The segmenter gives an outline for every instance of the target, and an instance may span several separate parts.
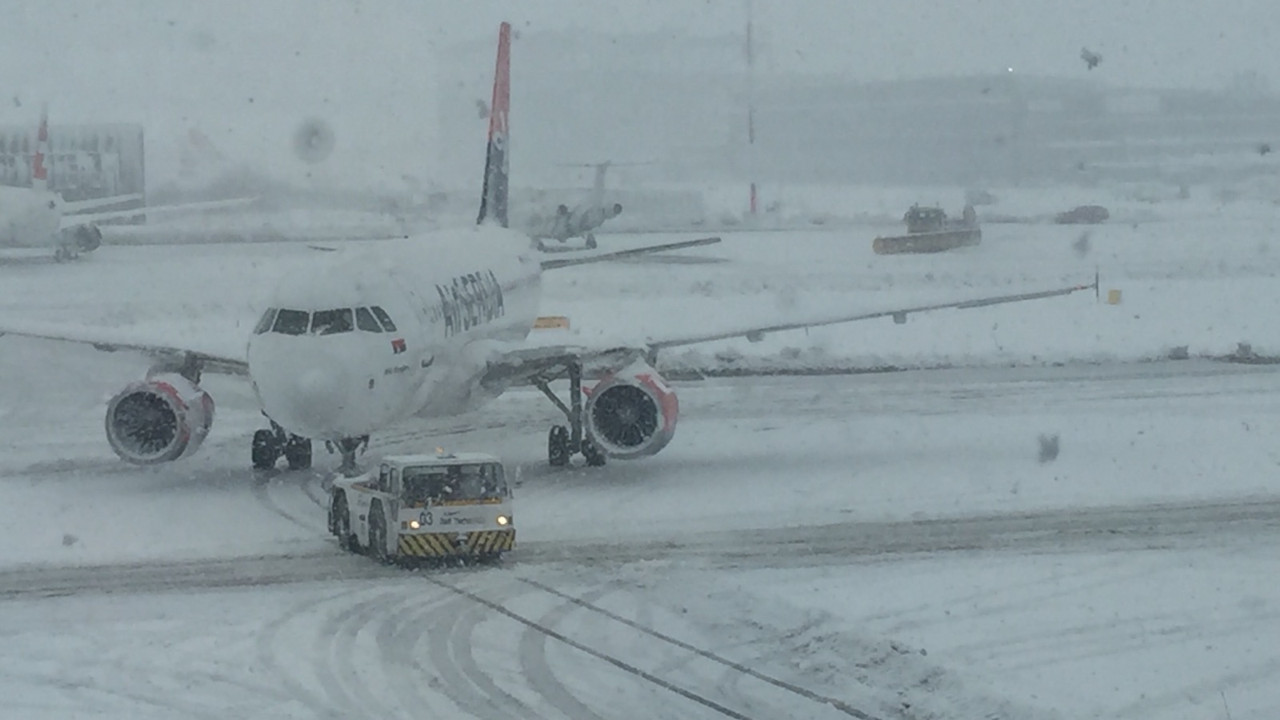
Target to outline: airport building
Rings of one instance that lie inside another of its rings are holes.
[[[50,189],[59,192],[68,202],[120,195],[145,193],[145,173],[143,127],[137,124],[49,125],[49,156],[46,161]],[[30,187],[32,179],[32,158],[36,146],[37,129],[35,125],[0,126],[0,184],[21,187]]]

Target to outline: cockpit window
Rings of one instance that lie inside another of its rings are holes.
[[[307,333],[310,316],[309,312],[294,310],[280,309],[272,326],[272,332],[290,335],[302,335]]]
[[[263,334],[270,330],[275,318],[277,312],[277,308],[268,308],[258,323],[254,330],[254,334]]]
[[[381,324],[383,328],[386,332],[394,332],[397,330],[396,326],[392,321],[388,314],[379,306],[373,306],[371,309],[373,313]]]
[[[378,333],[382,332],[382,329],[369,309],[365,307],[360,307],[355,310],[356,325],[359,330],[364,331]]]
[[[317,311],[313,313],[311,323],[311,334],[327,335],[354,331],[353,317],[351,308],[341,308],[329,310]]]

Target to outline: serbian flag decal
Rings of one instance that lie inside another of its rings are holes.
[[[405,352],[407,348],[405,340],[402,338],[391,339],[391,344],[394,354],[397,354]]]

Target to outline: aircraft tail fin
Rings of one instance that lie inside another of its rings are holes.
[[[32,185],[35,190],[44,191],[48,189],[48,176],[45,161],[48,151],[48,112],[47,105],[43,105],[38,128],[36,145],[32,160]]]
[[[504,227],[508,227],[508,185],[509,163],[507,141],[508,137],[510,24],[504,21],[500,27],[492,101],[490,106],[489,129],[482,196],[477,223],[483,223],[487,220],[492,220]]]

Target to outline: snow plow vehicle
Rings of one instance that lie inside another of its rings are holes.
[[[981,232],[973,206],[967,205],[960,220],[950,219],[940,207],[922,207],[917,204],[912,206],[903,217],[908,229],[905,235],[876,237],[873,242],[873,251],[878,254],[921,253],[931,253],[980,244]]]
[[[365,552],[382,562],[441,561],[480,562],[497,560],[514,548],[515,532],[512,511],[512,496],[499,458],[479,453],[453,454],[390,455],[363,476],[335,478],[330,494],[328,526],[344,550]]]

